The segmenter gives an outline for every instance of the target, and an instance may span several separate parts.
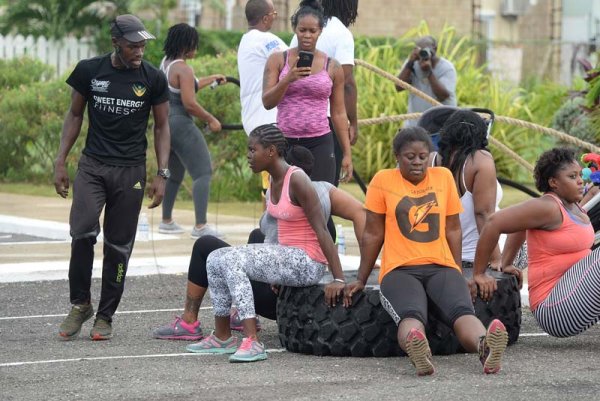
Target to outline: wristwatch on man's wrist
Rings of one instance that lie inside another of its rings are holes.
[[[157,174],[157,176],[159,176],[166,180],[166,179],[170,178],[170,171],[168,168],[164,168],[162,169],[158,169]]]

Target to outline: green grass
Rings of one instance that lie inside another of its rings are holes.
[[[208,212],[212,214],[238,216],[256,218],[262,214],[263,206],[261,201],[256,202],[209,202],[208,208]],[[53,185],[45,185],[21,183],[3,183],[0,192],[37,196],[44,196],[53,197],[58,196],[55,191]],[[511,187],[503,186],[503,198],[500,205],[503,208],[520,202],[524,200],[530,199],[530,196],[522,192]],[[350,193],[360,201],[364,203],[365,197],[359,186],[355,183],[341,184],[340,188]],[[176,209],[191,210],[194,208],[193,201],[189,200],[178,200],[175,205]],[[335,224],[351,225],[351,223],[342,219],[334,218]],[[528,187],[533,187],[529,183]]]
[[[36,196],[58,196],[53,185],[36,184],[22,183],[2,183],[0,187],[0,191],[6,193],[7,193]]]
[[[521,191],[511,187],[506,186],[502,186],[503,192],[503,197],[500,203],[500,208],[504,208],[521,202],[532,198],[531,196]],[[527,183],[523,185],[525,185],[536,192],[538,192],[532,184],[527,184]]]

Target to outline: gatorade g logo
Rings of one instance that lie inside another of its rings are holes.
[[[117,283],[121,283],[124,275],[124,267],[123,263],[119,263],[117,266],[117,272],[116,281]]]
[[[438,204],[434,193],[430,193],[420,198],[411,198],[406,196],[396,205],[396,219],[401,233],[408,239],[416,242],[425,243],[431,242],[439,238],[440,226],[440,217],[438,213],[431,213],[431,209]]]

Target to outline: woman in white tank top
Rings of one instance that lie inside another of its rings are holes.
[[[475,112],[468,110],[458,110],[450,116],[441,129],[441,135],[439,145],[439,152],[433,156],[432,163],[446,167],[451,170],[454,177],[464,210],[460,215],[462,234],[462,255],[463,265],[472,265],[480,231],[490,215],[496,211],[502,196],[502,189],[497,181],[495,165],[492,155],[487,149],[487,127],[482,118]],[[489,261],[492,268],[498,269],[500,265],[500,250],[497,245]]]

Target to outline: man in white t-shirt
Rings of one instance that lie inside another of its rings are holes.
[[[417,40],[416,45],[408,59],[400,71],[398,78],[410,84],[423,92],[436,99],[444,105],[457,106],[456,95],[456,89],[457,75],[454,65],[449,61],[441,57],[437,56],[437,42],[432,36],[424,36]],[[434,106],[434,105],[409,92],[408,107],[408,113],[412,113],[423,112]],[[404,127],[417,125],[417,120],[406,120]],[[396,91],[403,91],[402,87],[396,85]]]
[[[350,144],[355,144],[358,136],[357,113],[357,90],[353,73],[354,61],[354,41],[353,36],[348,26],[354,23],[357,17],[358,0],[321,0],[326,24],[316,44],[317,49],[324,52],[330,57],[336,59],[342,66],[345,75],[344,92],[345,106],[349,124]],[[342,153],[335,135],[334,140],[336,160],[336,169],[335,184],[338,185]],[[290,47],[297,47],[297,37],[293,36]]]
[[[248,23],[248,31],[243,35],[238,48],[237,58],[240,83],[240,94],[242,122],[245,131],[248,135],[256,127],[265,124],[276,123],[277,109],[265,110],[262,101],[263,77],[264,68],[269,55],[275,51],[282,51],[287,49],[286,44],[279,38],[270,32],[274,19],[277,15],[271,0],[249,0],[246,5],[245,12]]]

